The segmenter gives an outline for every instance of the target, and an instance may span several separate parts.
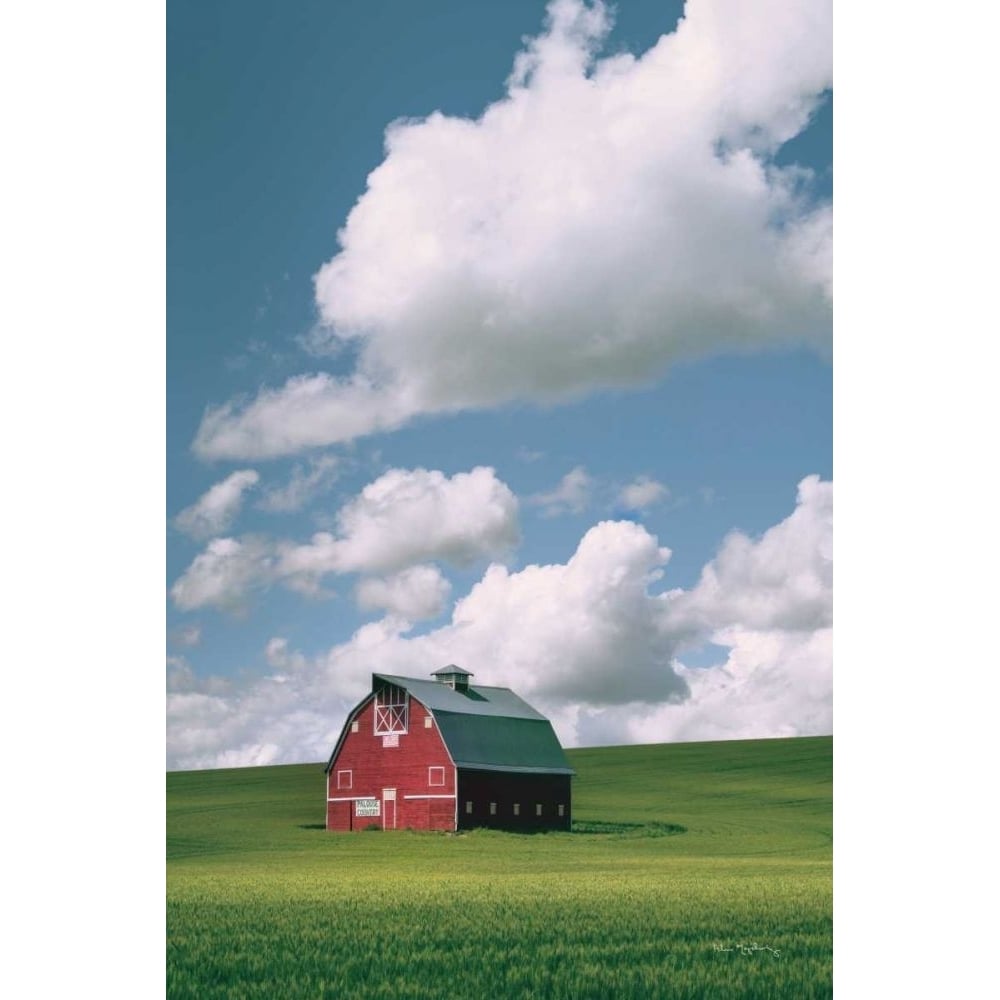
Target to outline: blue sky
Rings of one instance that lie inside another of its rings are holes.
[[[509,684],[548,712],[567,745],[830,732],[832,445],[828,209],[832,190],[829,5],[806,2],[716,18],[710,3],[672,4],[621,1],[614,10],[564,2],[485,5],[173,3],[167,7],[167,496],[168,764],[189,767],[320,759],[372,668],[421,675],[453,659],[486,683]]]

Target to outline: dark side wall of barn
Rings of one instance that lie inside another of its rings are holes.
[[[482,771],[460,769],[458,775],[458,829],[481,827],[529,831],[546,829],[569,830],[571,826],[571,777],[566,775],[545,775]]]
[[[409,697],[408,732],[389,742],[374,733],[374,704],[370,699],[356,718],[358,729],[353,733],[349,722],[346,736],[327,776],[327,829],[341,831],[365,829],[372,825],[390,829],[455,830],[455,769],[429,711],[415,698]],[[377,818],[357,816],[355,803],[358,798],[374,798],[380,802],[380,814]],[[385,801],[386,789],[394,789],[395,798],[392,804]]]

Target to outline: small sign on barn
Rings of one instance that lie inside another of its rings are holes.
[[[380,801],[376,798],[360,798],[356,800],[356,816],[361,817],[380,817]]]

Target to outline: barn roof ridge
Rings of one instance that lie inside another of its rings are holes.
[[[381,679],[405,688],[431,710],[480,716],[491,716],[548,721],[544,716],[508,687],[469,684],[467,691],[458,691],[436,681],[397,675],[374,673],[373,678]]]

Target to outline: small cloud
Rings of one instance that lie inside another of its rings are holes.
[[[192,689],[196,686],[196,677],[190,665],[183,656],[167,656],[166,661],[166,683],[168,692],[177,692]]]
[[[196,647],[200,642],[202,634],[202,628],[198,623],[186,626],[177,628],[171,631],[168,636],[169,640],[173,645],[188,648]]]
[[[336,336],[329,326],[316,323],[306,331],[294,337],[295,343],[307,354],[313,357],[322,357],[326,358],[338,356],[346,350],[344,342]]]
[[[520,544],[517,498],[491,467],[477,467],[466,473],[456,473],[450,478],[440,471],[391,469],[363,489],[360,494],[341,509],[338,516],[340,537],[332,545],[320,544],[318,548],[329,552],[338,571],[391,572],[431,560],[466,566],[484,557],[501,558]]]
[[[337,478],[339,467],[338,457],[331,455],[324,455],[310,459],[307,465],[295,464],[289,481],[283,487],[268,487],[257,505],[259,509],[273,513],[287,513],[299,511],[315,498],[329,491]]]
[[[534,495],[528,498],[528,504],[542,507],[542,515],[547,518],[569,513],[581,513],[588,504],[593,481],[583,466],[577,466],[565,475],[553,491]]]
[[[651,507],[668,499],[670,495],[669,489],[663,484],[645,475],[638,477],[631,483],[622,488],[618,497],[618,503],[626,510],[636,512],[646,511]]]
[[[273,574],[274,559],[271,545],[264,540],[246,537],[241,540],[230,538],[217,538],[212,540],[174,584],[170,592],[175,605],[182,611],[211,606],[236,613],[244,611],[249,593],[265,586]]]
[[[268,665],[274,667],[279,667],[284,665],[287,654],[288,639],[281,637],[273,637],[268,642],[265,649],[265,655]]]
[[[244,492],[253,487],[259,480],[259,474],[251,469],[236,471],[220,482],[215,484],[192,505],[180,512],[175,519],[175,526],[189,536],[201,540],[220,535],[233,523],[242,506]]]
[[[300,652],[289,650],[288,640],[283,637],[272,637],[267,643],[265,649],[265,658],[267,663],[272,669],[290,672],[302,669],[306,664],[306,657]],[[280,682],[288,681],[287,675],[278,675],[271,678]]]
[[[525,446],[521,446],[516,452],[516,456],[520,461],[531,464],[538,461],[545,457],[545,452],[530,449]]]

